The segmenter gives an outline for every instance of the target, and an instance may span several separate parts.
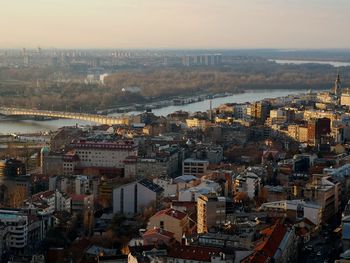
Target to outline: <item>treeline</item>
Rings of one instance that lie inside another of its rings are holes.
[[[108,86],[117,88],[118,89],[126,88],[135,86],[141,88],[140,94],[144,97],[172,96],[185,95],[203,92],[219,92],[226,91],[237,92],[236,82],[234,80],[238,78],[234,72],[223,72],[215,70],[168,69],[162,70],[157,69],[157,70],[142,72],[125,72],[113,74],[107,78],[106,82]]]
[[[21,69],[9,71],[0,71],[0,106],[7,106],[59,110],[93,112],[98,109],[102,109],[135,103],[143,103],[158,99],[168,98],[181,95],[182,96],[204,93],[237,92],[248,89],[301,88],[330,88],[336,77],[337,70],[331,66],[319,65],[279,65],[271,62],[257,63],[238,63],[233,65],[216,68],[161,68],[149,70],[133,70],[112,74],[106,80],[106,85],[75,83],[67,83],[63,84],[53,83],[49,78],[37,85],[36,78],[40,76],[54,74],[42,70],[30,72],[26,69],[21,73]],[[350,86],[350,67],[340,69],[343,86]],[[121,91],[135,86],[141,89],[138,93]]]

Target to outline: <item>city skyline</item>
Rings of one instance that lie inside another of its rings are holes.
[[[0,17],[0,21],[4,26],[0,30],[1,37],[0,48],[34,48],[38,46],[45,48],[131,48],[200,49],[263,48],[304,49],[313,48],[317,49],[334,48],[345,49],[350,47],[350,36],[344,33],[342,29],[347,22],[347,15],[350,10],[350,3],[344,0],[331,1],[327,0],[305,2],[300,0],[291,0],[280,2],[276,0],[253,0],[246,3],[241,0],[223,0],[219,1],[203,0],[180,0],[176,1],[152,0],[104,1],[90,0],[60,1],[54,0],[29,2],[24,0],[8,1],[1,0],[3,13]]]

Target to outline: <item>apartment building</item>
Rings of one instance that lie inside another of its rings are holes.
[[[124,167],[123,161],[129,156],[137,156],[138,152],[138,145],[134,141],[130,140],[121,140],[113,142],[95,141],[77,140],[79,141],[73,141],[70,145],[70,147],[74,152],[77,156],[79,160],[78,168],[98,168],[102,170],[105,169],[120,169]]]
[[[189,158],[183,161],[183,170],[182,174],[186,174],[193,175],[199,177],[200,177],[205,174],[206,174],[208,166],[209,166],[209,161],[205,160],[201,160]]]
[[[0,252],[10,251],[14,255],[24,255],[26,252],[34,247],[35,243],[41,240],[45,237],[47,231],[51,224],[50,217],[42,217],[35,214],[27,213],[29,212],[24,210],[6,209],[0,209]]]
[[[258,194],[260,190],[261,184],[261,179],[259,176],[252,172],[246,172],[237,176],[234,182],[234,193],[236,194],[242,192],[248,193],[247,194],[250,199],[251,199],[255,198]]]
[[[219,226],[224,224],[226,219],[226,197],[210,196],[200,195],[197,199],[197,233],[204,233],[208,232],[211,227]]]
[[[330,176],[320,175],[314,175],[313,181],[305,186],[304,191],[304,195],[303,197],[307,199],[316,203],[322,207],[323,211],[323,219],[325,222],[333,218],[335,214],[339,212],[341,197],[341,187],[340,183]]]

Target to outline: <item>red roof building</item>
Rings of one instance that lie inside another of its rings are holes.
[[[170,248],[168,252],[168,263],[171,258],[172,258],[175,263],[176,259],[189,260],[203,262],[210,262],[212,261],[212,257],[221,257],[220,252],[222,252],[222,249],[218,248],[208,247],[192,246],[178,245]]]
[[[257,244],[252,255],[248,257],[240,262],[247,263],[265,263],[272,262],[276,261],[276,257],[289,257],[293,247],[295,246],[295,233],[294,229],[289,229],[284,225],[278,222],[274,225],[261,231],[263,238]],[[281,250],[278,254],[278,250]]]
[[[171,241],[174,240],[174,233],[164,230],[160,228],[153,228],[155,229],[150,229],[145,232],[142,237],[143,237],[144,246],[145,245],[162,245],[162,244],[166,245],[170,245]]]
[[[181,242],[182,235],[188,233],[190,229],[190,222],[189,218],[187,214],[177,210],[170,208],[168,209],[162,210],[158,212],[149,219],[148,227],[147,227],[149,230],[154,228],[158,228],[174,233],[174,238],[179,242]]]

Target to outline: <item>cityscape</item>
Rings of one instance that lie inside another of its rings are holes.
[[[295,2],[259,1],[196,1],[125,0],[101,2],[94,0],[72,2],[51,0],[30,3],[19,1],[4,3],[4,17],[0,21],[15,17],[18,21],[3,23],[0,42],[0,263],[273,263],[350,262],[350,43],[344,25],[350,5],[342,0],[334,0],[338,5],[332,5],[325,1]]]

